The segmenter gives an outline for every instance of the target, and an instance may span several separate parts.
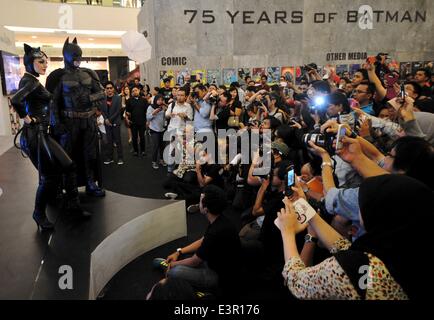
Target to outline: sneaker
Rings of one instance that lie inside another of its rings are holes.
[[[178,196],[178,194],[170,192],[166,193],[163,195],[167,198],[172,199],[172,200],[177,198]]]
[[[187,208],[187,212],[190,213],[195,213],[199,212],[200,208],[199,209],[199,204],[193,204],[195,205],[191,205]]]
[[[138,156],[138,152],[134,152],[133,155],[133,156],[137,157]]]
[[[167,162],[166,164],[164,160],[160,160],[160,165],[164,167],[167,167]]]
[[[121,159],[119,159],[117,163],[119,165],[123,165],[124,163],[125,162]]]
[[[158,164],[156,162],[152,162],[152,168],[156,170],[160,169],[159,168]]]
[[[105,163],[103,164],[108,165],[114,162],[113,160],[107,160],[103,162]]]
[[[168,266],[169,266],[165,259],[161,258],[155,258],[152,263],[154,268],[159,269],[164,271],[167,270]]]

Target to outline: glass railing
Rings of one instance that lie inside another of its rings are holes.
[[[146,0],[33,0],[36,1],[40,1],[56,3],[76,4],[83,5],[88,5],[97,6],[112,7],[135,8],[141,8]]]

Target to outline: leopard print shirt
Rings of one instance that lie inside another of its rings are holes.
[[[286,284],[293,295],[300,299],[313,299],[360,300],[361,298],[353,286],[350,280],[338,262],[334,257],[330,257],[319,264],[311,267],[306,267],[299,257],[293,257],[288,260],[285,265],[282,273]],[[370,269],[366,284],[367,284],[366,297],[367,300],[408,300],[407,296],[400,286],[393,278],[382,261],[371,254],[368,253]],[[340,239],[334,243],[331,253],[335,253],[341,250],[348,250],[352,243],[345,239]]]

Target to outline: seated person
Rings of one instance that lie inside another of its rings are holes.
[[[196,300],[198,297],[192,286],[186,281],[182,279],[172,278],[164,278],[155,284],[147,295],[146,300],[165,301],[177,301],[181,300],[183,301]]]
[[[168,256],[165,261],[169,266],[167,272],[167,278],[177,278],[187,280],[194,288],[201,289],[212,290],[218,287],[225,292],[233,286],[237,281],[237,262],[240,252],[240,242],[236,228],[222,213],[227,205],[225,193],[222,189],[214,185],[209,185],[204,188],[200,198],[200,212],[205,215],[210,223],[203,237],[191,244],[183,248],[179,248],[176,252]],[[180,259],[181,255],[192,254],[194,255],[188,258]]]
[[[430,226],[434,221],[433,216],[428,208],[434,208],[432,192],[428,187],[416,180],[407,176],[383,174],[366,179],[360,187],[359,200],[361,221],[367,232],[352,244],[346,240],[317,214],[308,222],[333,256],[314,266],[308,267],[303,263],[298,252],[295,235],[306,228],[298,223],[292,200],[285,198],[285,208],[279,213],[275,223],[280,230],[284,244],[285,265],[283,275],[289,290],[299,299],[395,300],[413,300],[426,299],[430,294],[432,279],[431,273],[425,273],[422,281],[414,281],[414,274],[420,273],[420,264],[416,262],[426,254],[426,248],[419,243],[429,243],[431,235],[420,231],[420,222]],[[294,198],[304,197],[302,190],[298,189]],[[369,266],[365,272],[360,273],[362,266]],[[401,258],[405,251],[405,259]]]

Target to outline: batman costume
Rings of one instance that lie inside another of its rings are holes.
[[[12,97],[11,102],[18,115],[26,122],[20,132],[20,148],[30,159],[39,172],[39,183],[36,195],[35,206],[33,217],[37,225],[42,231],[50,230],[55,227],[48,219],[46,215],[47,202],[56,192],[62,173],[68,170],[72,167],[72,161],[59,144],[48,135],[49,117],[49,104],[52,96],[39,81],[39,72],[45,73],[47,60],[46,54],[38,48],[33,48],[24,43],[25,56],[24,54],[24,63],[26,71],[19,84],[19,89],[16,94]]]
[[[98,134],[96,119],[96,111],[105,101],[105,93],[98,76],[93,70],[79,67],[82,59],[82,49],[78,46],[76,37],[71,44],[68,37],[65,42],[63,52],[65,67],[54,71],[48,76],[46,86],[53,95],[51,107],[51,117],[50,121],[53,134],[72,159],[76,165],[76,170],[67,175],[64,184],[70,204],[78,204],[78,185],[86,185],[86,194],[97,197],[105,197],[105,191],[96,184],[95,180],[101,181],[101,177],[97,177],[98,159]]]

